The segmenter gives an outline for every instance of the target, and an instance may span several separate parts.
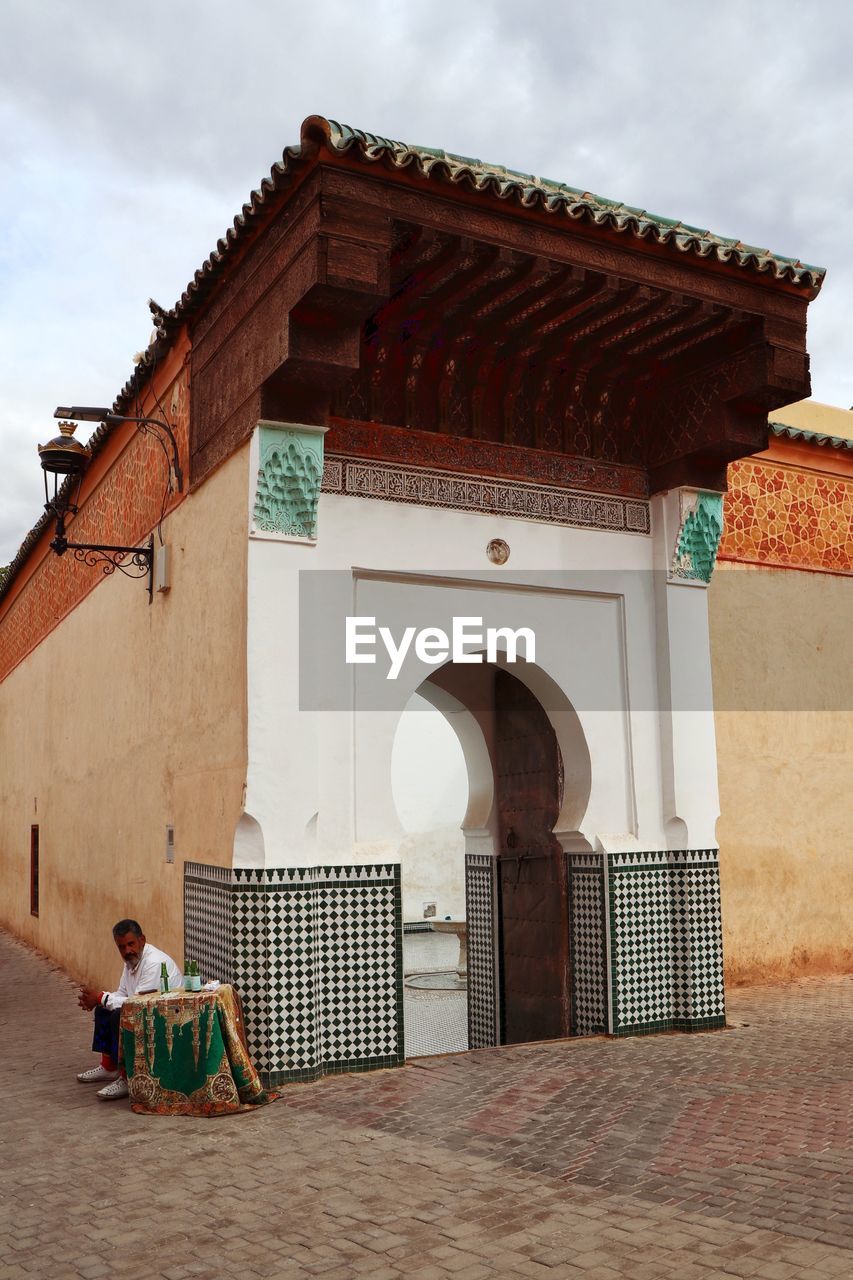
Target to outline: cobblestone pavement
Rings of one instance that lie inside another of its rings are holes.
[[[281,1101],[255,1112],[215,1120],[134,1116],[126,1102],[102,1104],[73,1075],[92,1060],[86,1049],[88,1025],[67,978],[42,957],[0,934],[0,1144],[0,1279],[29,1277],[154,1280],[244,1277],[476,1280],[512,1276],[586,1280],[722,1280],[726,1277],[814,1280],[853,1275],[849,1117],[853,984],[840,979],[730,993],[731,1030],[700,1035],[564,1042],[421,1060],[398,1071],[339,1077],[287,1088]]]

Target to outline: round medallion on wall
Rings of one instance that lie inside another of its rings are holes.
[[[503,565],[508,561],[510,554],[510,548],[508,544],[504,539],[496,538],[489,541],[486,550],[488,559],[493,563],[499,565]]]

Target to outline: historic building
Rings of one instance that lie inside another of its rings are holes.
[[[272,1081],[402,1061],[400,828],[389,785],[394,729],[416,690],[446,714],[462,743],[470,785],[465,822],[470,1044],[720,1026],[725,1020],[716,826],[719,810],[707,608],[729,463],[767,450],[769,412],[809,394],[805,311],[821,285],[822,270],[558,184],[438,151],[411,148],[312,116],[171,311],[155,308],[156,337],[98,431],[66,533],[72,543],[153,545],[154,597],[80,553],[50,551],[54,523],[45,517],[28,536],[0,592],[4,746],[3,921],[83,976],[110,971],[109,925],[119,916],[140,916],[150,937],[241,987],[255,1060]],[[130,419],[167,420],[177,444],[174,459]]]

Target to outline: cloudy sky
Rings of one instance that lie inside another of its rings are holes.
[[[40,513],[43,498],[35,445],[53,431],[52,411],[59,402],[110,403],[131,372],[133,354],[149,342],[148,297],[169,307],[285,146],[297,141],[302,118],[315,112],[397,139],[440,147],[550,177],[829,268],[827,282],[811,316],[813,397],[846,407],[853,405],[853,251],[849,242],[853,196],[853,7],[836,0],[716,0],[712,6],[658,0],[376,0],[365,6],[349,0],[146,0],[142,5],[103,0],[0,0],[0,181],[3,227],[0,248],[0,565],[11,558]]]

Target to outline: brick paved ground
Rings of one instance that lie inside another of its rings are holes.
[[[67,978],[42,958],[0,934],[0,1143],[0,1277],[162,1278],[293,1277],[486,1280],[507,1276],[604,1280],[706,1280],[736,1276],[804,1280],[853,1275],[853,1188],[849,1134],[851,982],[836,980],[730,994],[732,1030],[703,1035],[571,1042],[422,1060],[403,1069],[289,1087],[283,1101],[252,1114],[212,1120],[135,1116],[126,1103],[101,1104],[73,1075],[84,1064],[87,1025]]]

